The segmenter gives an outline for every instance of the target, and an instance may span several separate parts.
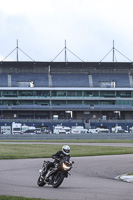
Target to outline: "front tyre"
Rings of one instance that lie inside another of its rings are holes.
[[[56,179],[54,179],[52,187],[54,188],[58,188],[62,183],[64,179],[64,174],[60,173],[59,172],[56,176],[56,178],[54,177]]]
[[[42,187],[46,184],[43,179],[43,177],[42,179],[40,175],[37,181],[37,185],[40,187]]]

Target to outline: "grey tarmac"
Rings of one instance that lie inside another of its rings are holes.
[[[81,145],[96,146],[111,146],[126,147],[133,147],[133,143],[79,143],[81,142],[73,143],[75,142],[71,143],[73,142],[70,143],[66,141],[66,143],[62,142],[61,143],[57,142],[33,142],[35,141],[29,142],[24,142],[18,141],[20,142],[0,142],[0,144],[43,144],[41,145],[45,144],[49,144],[52,145],[52,144],[57,145],[66,145],[64,144],[73,145]]]
[[[133,155],[131,154],[129,155],[115,155],[105,156],[83,157],[74,157],[71,159],[75,161],[72,171],[71,169],[71,176],[64,180],[62,184],[59,188],[55,189],[50,186],[38,187],[36,183],[39,175],[38,171],[41,167],[44,159],[28,159],[6,160],[0,160],[0,195],[9,195],[30,197],[43,198],[61,200],[133,200],[133,183],[129,183],[121,181],[115,179],[116,176],[129,172],[133,172]],[[52,160],[51,158],[45,160]]]

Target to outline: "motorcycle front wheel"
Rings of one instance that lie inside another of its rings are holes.
[[[40,175],[37,181],[37,185],[40,187],[42,187],[46,184],[43,179],[43,177],[42,179]]]
[[[63,182],[64,179],[64,174],[61,173],[59,173],[54,177],[55,178],[52,185],[53,188],[58,188],[61,184]],[[56,177],[56,178],[55,177]]]

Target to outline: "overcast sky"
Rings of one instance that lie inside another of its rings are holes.
[[[13,53],[5,60],[16,60],[17,51],[13,49],[17,48],[17,38],[18,40],[18,46],[21,50],[18,51],[20,61],[29,61],[31,60],[20,51],[22,50],[35,61],[52,61],[64,48],[66,39],[66,47],[70,50],[67,50],[67,61],[79,61],[70,51],[77,55],[81,60],[89,62],[98,62],[102,60],[107,53],[108,55],[103,61],[112,61],[113,51],[108,54],[108,53],[112,48],[114,39],[114,44],[117,51],[115,51],[115,60],[118,62],[124,62],[129,61],[122,56],[118,51],[119,51],[133,62],[133,0],[0,0],[0,60],[2,60],[13,51]],[[65,51],[63,51],[54,61],[64,61],[65,57]]]

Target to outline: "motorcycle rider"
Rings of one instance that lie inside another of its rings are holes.
[[[45,175],[45,180],[48,181],[49,179],[49,175],[50,177],[52,173],[56,170],[55,167],[56,163],[60,162],[60,158],[61,160],[64,156],[68,156],[67,157],[70,161],[70,147],[68,145],[64,145],[63,147],[62,145],[62,151],[57,151],[56,154],[53,154],[52,157],[54,160],[55,158],[54,162],[48,162],[48,163],[44,171],[42,171],[42,176],[44,177]],[[50,168],[51,166],[53,169],[52,171],[48,171]]]

